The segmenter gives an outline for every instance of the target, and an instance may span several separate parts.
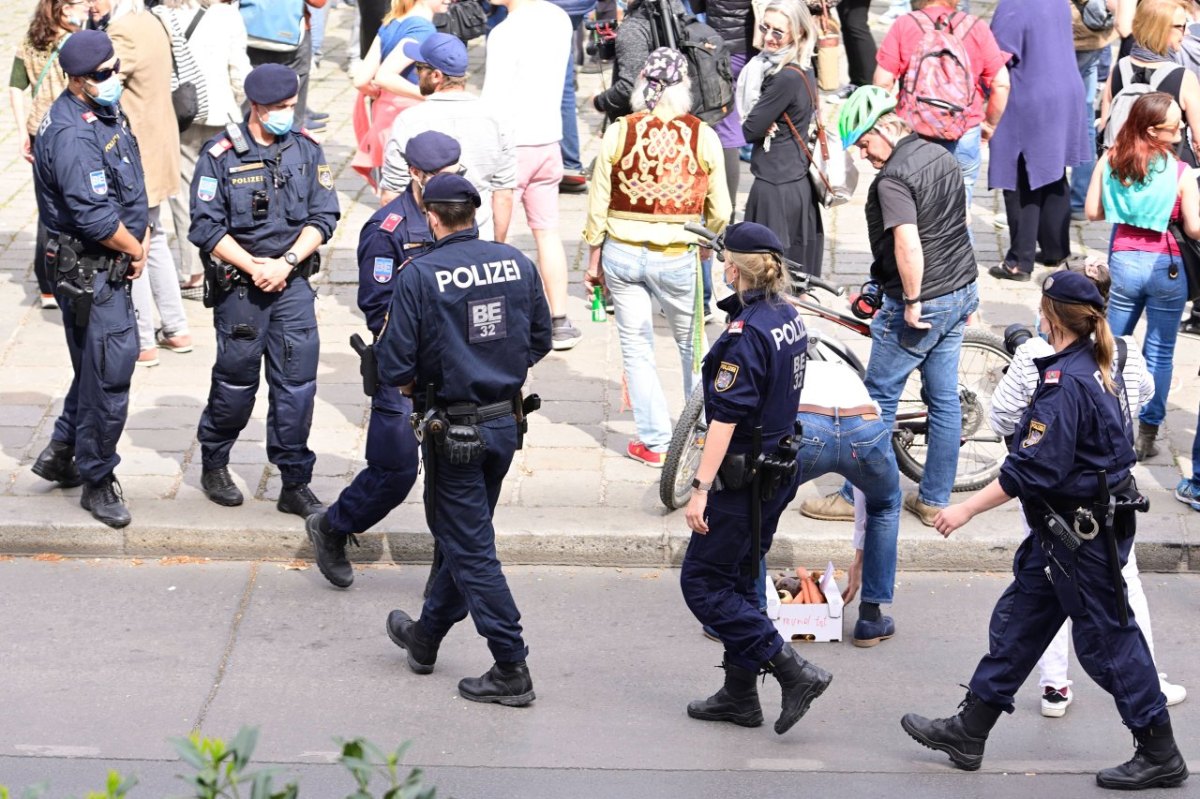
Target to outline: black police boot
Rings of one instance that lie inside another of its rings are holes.
[[[1175,743],[1170,722],[1162,725],[1149,727],[1134,731],[1136,748],[1133,758],[1119,766],[1098,771],[1096,781],[1101,788],[1123,790],[1137,790],[1161,787],[1178,787],[1190,776],[1187,767]]]
[[[244,499],[243,494],[234,483],[226,465],[213,469],[207,469],[202,472],[201,487],[208,498],[216,504],[229,507],[242,505]]]
[[[488,672],[478,678],[466,678],[459,681],[458,688],[461,696],[471,701],[486,703],[494,703],[514,707],[520,707],[528,705],[536,699],[530,674],[525,660],[520,662],[503,664],[497,661]]]
[[[348,588],[353,582],[354,576],[353,568],[346,555],[346,545],[348,540],[359,546],[357,539],[353,534],[344,535],[331,529],[324,510],[306,518],[306,532],[314,550],[317,565],[322,575],[334,585],[340,588]]]
[[[85,483],[81,497],[81,506],[86,510],[90,511],[94,518],[113,528],[121,528],[131,523],[131,514],[125,505],[116,478],[112,474],[95,484]]]
[[[688,716],[695,719],[717,721],[727,721],[745,727],[759,727],[763,722],[763,716],[757,690],[756,681],[757,674],[725,662],[722,667],[725,671],[724,686],[708,699],[692,701],[687,708]]]
[[[68,443],[51,440],[39,455],[31,468],[34,474],[46,480],[59,483],[61,487],[70,488],[80,486],[83,482],[74,460],[74,447]]]
[[[930,720],[915,714],[906,714],[901,721],[901,726],[911,737],[928,748],[948,754],[954,766],[967,771],[979,770],[982,761],[987,736],[1003,711],[985,703],[968,690],[957,715],[947,718]]]
[[[407,661],[411,670],[418,674],[429,674],[433,672],[440,642],[432,639],[418,621],[414,621],[404,610],[394,610],[389,614],[386,625],[389,638],[398,646],[407,651]]]
[[[782,735],[787,732],[807,711],[812,702],[824,692],[832,680],[832,675],[800,657],[790,643],[786,643],[780,652],[769,661],[768,670],[780,683],[782,691],[782,711],[774,726],[775,733]]]
[[[277,509],[281,512],[294,514],[306,519],[314,514],[325,510],[325,506],[315,495],[306,483],[289,484],[285,483],[281,491],[277,504]]]

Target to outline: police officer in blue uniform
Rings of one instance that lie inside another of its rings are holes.
[[[730,226],[724,234],[726,282],[735,292],[717,304],[732,321],[704,358],[702,373],[708,433],[685,516],[693,534],[683,561],[681,585],[685,601],[700,623],[714,631],[724,646],[725,684],[714,696],[688,704],[689,717],[755,727],[764,722],[755,678],[765,668],[781,683],[782,711],[773,728],[782,735],[800,719],[833,678],[828,673],[800,658],[763,614],[755,586],[760,560],[768,552],[780,515],[797,491],[795,422],[807,355],[807,333],[796,309],[787,300],[788,275],[782,260],[783,246],[776,235],[763,225],[746,222]]]
[[[352,342],[363,358],[364,388],[372,397],[372,409],[367,432],[366,453],[367,467],[361,471],[326,512],[319,512],[307,518],[306,527],[321,573],[337,587],[348,587],[353,581],[353,569],[345,553],[348,538],[379,523],[406,498],[416,479],[418,464],[418,446],[410,420],[413,402],[394,386],[379,386],[374,347],[367,348],[358,338]],[[435,173],[458,171],[461,148],[457,141],[441,132],[427,131],[409,139],[404,155],[414,176],[405,191],[374,214],[363,227],[358,243],[359,282],[358,303],[374,340],[378,341],[390,305],[396,272],[409,260],[433,244],[421,202],[423,186]]]
[[[113,473],[120,460],[115,448],[126,421],[130,383],[139,351],[129,281],[138,277],[144,267],[148,209],[138,146],[118,103],[121,92],[119,64],[108,36],[99,30],[73,33],[59,52],[59,64],[69,77],[68,87],[55,101],[42,122],[34,146],[35,191],[40,215],[50,233],[46,260],[55,279],[74,376],[50,442],[31,468],[38,476],[66,487],[84,485],[80,504],[102,523],[119,528],[132,521]]]
[[[442,174],[429,179],[424,191],[425,212],[436,244],[399,270],[388,321],[377,345],[381,383],[412,395],[423,420],[421,429],[426,485],[425,500],[427,520],[443,559],[432,581],[418,621],[399,609],[388,615],[387,630],[393,642],[407,651],[407,663],[418,675],[432,673],[441,641],[454,624],[471,615],[479,634],[486,638],[496,664],[480,678],[461,679],[458,692],[468,700],[522,707],[535,699],[518,611],[496,555],[493,514],[503,482],[524,430],[524,416],[537,405],[520,395],[529,369],[551,350],[551,316],[534,263],[510,245],[479,240],[473,217],[481,198],[470,181],[458,175]]]
[[[267,456],[280,471],[283,483],[277,508],[306,518],[324,507],[309,488],[315,457],[307,444],[315,397],[319,342],[311,277],[319,268],[317,248],[331,237],[340,214],[332,174],[320,146],[304,132],[292,133],[298,82],[293,70],[278,64],[264,64],[251,71],[244,83],[251,110],[243,123],[208,141],[197,163],[191,189],[192,225],[188,239],[199,248],[205,267],[206,304],[213,308],[218,347],[209,397],[197,430],[202,453],[202,487],[210,501],[227,506],[241,505],[243,497],[228,471],[229,452],[251,416],[265,353],[269,393],[267,421]]]
[[[1012,712],[1015,695],[1066,618],[1070,616],[1077,658],[1091,677],[1113,697],[1124,724],[1131,729],[1138,745],[1131,761],[1099,772],[1095,780],[1103,788],[1130,790],[1179,785],[1189,776],[1176,742],[1150,651],[1127,607],[1125,586],[1119,574],[1135,541],[1135,510],[1146,510],[1149,504],[1138,492],[1130,472],[1136,461],[1130,418],[1121,375],[1113,371],[1114,342],[1105,319],[1103,301],[1093,281],[1078,272],[1058,272],[1044,281],[1041,307],[1042,329],[1055,349],[1055,354],[1035,360],[1040,380],[997,480],[966,501],[941,511],[934,524],[945,537],[979,513],[1019,496],[1032,531],[1016,551],[1013,580],[994,608],[989,631],[990,652],[980,661],[958,715],[934,721],[909,713],[900,724],[919,743],[948,754],[954,766],[970,771],[980,768],[987,736],[1002,712]]]

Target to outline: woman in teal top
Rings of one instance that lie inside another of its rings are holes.
[[[1142,408],[1135,450],[1140,461],[1152,457],[1159,452],[1154,442],[1165,414],[1179,321],[1190,292],[1177,241],[1167,227],[1176,222],[1188,237],[1200,239],[1200,194],[1195,173],[1177,159],[1174,151],[1181,138],[1182,110],[1169,94],[1154,92],[1145,94],[1133,104],[1112,148],[1100,159],[1093,173],[1085,205],[1088,219],[1114,222],[1108,263],[1113,283],[1106,317],[1115,336],[1130,335],[1145,310],[1147,323],[1143,352],[1156,388],[1153,399]]]

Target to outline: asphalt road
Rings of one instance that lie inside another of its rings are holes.
[[[795,792],[868,796],[959,797],[1096,796],[1092,772],[1128,758],[1132,746],[1109,698],[1073,664],[1077,699],[1064,719],[1042,719],[1034,684],[992,734],[982,772],[971,775],[948,768],[945,757],[914,744],[898,727],[902,713],[952,714],[986,641],[986,616],[1005,583],[1004,574],[901,573],[894,609],[899,635],[867,651],[843,643],[799,644],[800,652],[836,675],[831,688],[791,732],[778,737],[769,729],[779,690],[769,678],[761,690],[768,724],[753,730],[689,720],[683,708],[719,685],[720,648],[701,636],[680,597],[675,571],[524,567],[507,570],[524,618],[538,700],[526,710],[471,704],[456,696],[457,679],[486,671],[491,657],[472,627],[461,625],[444,641],[433,676],[413,676],[383,630],[386,613],[397,605],[416,613],[425,567],[362,568],[351,591],[336,592],[312,569],[297,572],[276,564],[13,560],[0,561],[0,783],[16,788],[48,779],[55,799],[99,788],[108,767],[140,776],[132,799],[181,795],[180,764],[166,739],[194,730],[230,738],[243,723],[263,728],[256,761],[300,776],[302,797],[341,797],[350,793],[353,783],[333,760],[337,737],[364,736],[387,748],[412,739],[407,763],[422,766],[441,796],[487,799],[549,797],[771,797]],[[1159,664],[1175,680],[1200,692],[1200,669],[1192,655],[1200,575],[1145,575],[1154,620]],[[1183,753],[1200,764],[1200,724],[1193,709],[1199,694],[1174,710],[1174,725]]]

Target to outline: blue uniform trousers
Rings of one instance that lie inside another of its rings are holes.
[[[427,466],[425,498],[427,521],[443,559],[431,586],[420,616],[421,625],[436,641],[444,637],[453,625],[470,614],[480,635],[485,638],[496,662],[509,663],[524,661],[529,651],[523,639],[519,613],[497,558],[492,518],[504,478],[510,466],[517,444],[516,418],[509,416],[478,425],[488,451],[478,463],[451,466],[443,456],[434,452],[428,438],[423,445],[424,458],[436,458],[436,477],[432,480]]]
[[[266,293],[252,286],[239,285],[223,295],[213,310],[218,345],[209,398],[198,427],[204,470],[227,466],[231,448],[250,418],[259,385],[264,353],[266,357],[266,378],[269,386],[267,424],[267,453],[269,461],[278,467],[285,484],[307,484],[311,479],[315,456],[307,445],[315,398],[319,343],[314,304],[314,292],[305,278],[294,275],[281,293]]]
[[[120,460],[115,448],[127,420],[129,389],[138,354],[135,316],[128,284],[114,288],[107,284],[107,271],[95,273],[93,284],[93,301],[87,326],[76,326],[73,301],[59,289],[56,294],[63,316],[65,334],[74,374],[62,411],[55,424],[52,439],[74,446],[76,463],[83,479],[93,485],[112,474]]]
[[[366,453],[367,465],[341,493],[336,501],[329,507],[326,518],[332,530],[342,533],[356,533],[368,530],[381,521],[404,501],[415,482],[418,469],[418,444],[409,420],[413,402],[399,393],[398,388],[381,386],[372,399],[372,408],[367,430]]]
[[[684,560],[681,573],[681,587],[686,604],[701,624],[711,628],[724,645],[726,662],[747,670],[756,671],[782,649],[784,642],[772,623],[760,609],[760,598],[755,583],[760,569],[749,572],[743,567],[752,562],[757,565],[769,550],[782,512],[794,497],[799,484],[798,479],[789,484],[782,485],[772,500],[763,503],[761,515],[761,548],[751,562],[750,489],[716,491],[710,494],[707,509],[708,534],[693,533]]]
[[[1068,615],[1073,620],[1072,632],[1077,658],[1092,679],[1113,696],[1123,722],[1133,730],[1169,721],[1155,665],[1132,611],[1125,626],[1119,623],[1115,590],[1111,582],[1108,550],[1103,535],[1083,543],[1074,555],[1057,541],[1052,541],[1050,552],[1075,578],[1069,580],[1043,550],[1037,531],[1023,541],[1014,558],[1014,580],[995,605],[989,628],[989,653],[981,660],[970,682],[970,690],[986,703],[1012,712],[1015,695]],[[1133,545],[1133,535],[1118,543],[1120,562],[1124,564]],[[1049,562],[1054,584],[1047,580],[1044,570]]]

